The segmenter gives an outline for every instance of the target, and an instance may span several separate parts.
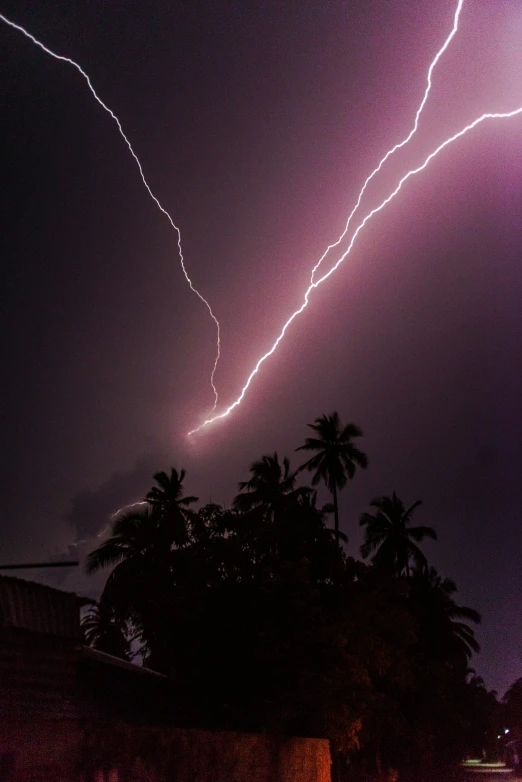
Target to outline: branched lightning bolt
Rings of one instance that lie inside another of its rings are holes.
[[[241,403],[253,379],[258,372],[262,364],[274,353],[292,322],[304,311],[308,304],[311,293],[330,277],[339,267],[349,254],[359,233],[370,219],[384,208],[399,192],[405,182],[425,169],[432,160],[445,148],[487,119],[502,119],[512,117],[522,113],[522,106],[509,112],[501,113],[485,113],[440,144],[425,160],[419,167],[411,170],[402,177],[397,186],[388,197],[368,213],[358,226],[346,250],[333,267],[319,279],[311,283],[305,293],[302,305],[289,317],[271,348],[260,358],[248,378],[238,398],[222,413],[208,418],[200,426],[189,432],[189,437],[215,421],[225,418]]]
[[[150,196],[160,210],[167,218],[177,235],[177,242],[178,252],[183,273],[190,288],[206,307],[215,324],[217,333],[216,344],[216,355],[211,375],[210,381],[214,396],[214,403],[212,412],[217,408],[218,394],[214,381],[215,374],[220,355],[220,324],[209,303],[194,285],[187,272],[181,245],[181,236],[180,229],[152,191],[144,175],[141,163],[124,131],[118,118],[114,113],[102,100],[96,92],[88,75],[77,62],[67,57],[57,54],[38,40],[22,26],[12,21],[0,13],[0,20],[12,28],[20,32],[46,53],[57,60],[65,62],[73,66],[85,80],[92,94],[101,107],[110,115],[117,125],[119,131],[138,167],[142,181]]]
[[[336,241],[327,248],[312,270],[310,281],[313,285],[316,273],[329,252],[340,244],[346,236],[352,219],[360,204],[367,187],[376,174],[380,171],[385,162],[397,151],[409,142],[417,130],[420,117],[428,98],[432,84],[431,79],[433,71],[438,61],[446,50],[457,31],[460,13],[464,0],[458,0],[452,28],[444,43],[434,58],[429,68],[427,76],[427,85],[421,102],[417,110],[413,126],[409,134],[386,153],[377,166],[366,179],[360,192],[355,205],[349,215],[343,232]]]

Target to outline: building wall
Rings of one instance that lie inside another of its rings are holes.
[[[56,638],[15,629],[2,629],[0,633],[0,719],[17,720],[25,720],[29,714],[33,720],[58,719],[66,719],[78,716],[78,704],[76,695],[78,662],[81,654],[81,647],[66,639]]]
[[[205,731],[167,727],[180,722],[182,715],[174,714],[175,700],[168,679],[102,654],[83,649],[76,596],[30,582],[0,576],[0,782],[331,782],[329,744],[326,740]]]
[[[84,725],[78,720],[58,721],[0,724],[0,745],[15,752],[15,765],[8,779],[12,782],[133,782],[272,782],[331,782],[329,742],[321,739],[289,738],[248,734],[134,726],[102,723]]]
[[[92,745],[91,760],[95,758],[97,767],[118,769],[119,780],[126,782],[165,782],[172,780],[179,782],[330,782],[330,754],[328,741],[319,739],[291,738],[239,733],[160,728],[156,729],[119,725],[96,728],[87,739]],[[85,772],[93,772],[90,766]]]
[[[84,732],[80,720],[49,719],[45,720],[32,719],[29,711],[23,719],[0,719],[0,770],[4,765],[4,772],[0,771],[0,782],[75,782],[79,779],[78,772],[78,760],[80,756],[84,739]],[[2,755],[5,761],[2,765]]]

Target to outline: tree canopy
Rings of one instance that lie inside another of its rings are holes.
[[[376,498],[360,519],[367,535],[361,551],[370,562],[357,561],[338,543],[346,536],[327,525],[335,506],[320,503],[316,489],[299,482],[305,468],[313,470],[312,484],[341,488],[368,460],[351,441],[362,433],[353,423],[342,427],[337,414],[318,419],[312,426],[320,437],[307,439],[304,448],[318,452],[298,470],[292,470],[289,460],[274,453],[254,461],[230,509],[209,503],[194,510],[198,499],[184,492],[185,470],[155,473],[155,483],[140,506],[119,513],[110,536],[88,555],[87,570],[111,569],[98,605],[83,619],[88,643],[124,657],[137,650],[145,665],[172,676],[185,722],[201,727],[329,737],[340,775],[347,761],[361,773],[377,773],[392,767],[406,774],[430,763],[452,762],[483,741],[474,730],[480,708],[490,701],[470,675],[469,660],[478,649],[472,626],[480,620],[478,613],[455,602],[456,585],[430,566],[421,547],[425,538],[436,540],[434,528],[410,524],[420,501],[407,508],[396,494]]]

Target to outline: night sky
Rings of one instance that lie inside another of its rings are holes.
[[[186,285],[178,259],[175,233],[146,193],[135,164],[112,119],[98,106],[77,70],[51,58],[18,33],[0,23],[1,247],[2,487],[0,553],[2,563],[86,555],[115,510],[144,496],[157,469],[187,468],[186,490],[206,502],[230,503],[252,460],[275,450],[300,462],[294,451],[307,434],[306,424],[333,410],[362,427],[370,465],[341,495],[341,528],[350,536],[348,551],[356,556],[362,538],[357,519],[373,497],[395,491],[408,504],[423,498],[416,521],[436,528],[440,541],[424,547],[429,559],[459,586],[458,600],[484,614],[477,634],[483,650],[472,664],[500,694],[522,673],[522,526],[520,492],[522,473],[522,117],[485,123],[444,151],[365,227],[346,262],[315,294],[232,416],[189,441],[185,433],[201,422],[214,403],[209,381],[215,351],[215,329],[206,309]],[[0,10],[56,51],[77,61],[89,74],[98,93],[119,117],[155,194],[179,226],[188,272],[222,323],[222,358],[215,377],[223,406],[233,402],[258,358],[270,347],[287,317],[300,305],[314,263],[342,231],[363,182],[389,147],[407,135],[424,90],[428,66],[450,30],[457,0],[231,0],[168,2],[161,0],[4,2]],[[434,72],[432,92],[414,140],[372,182],[354,224],[391,192],[401,175],[421,162],[438,144],[484,112],[500,112],[522,107],[522,10],[517,0],[465,0],[458,33]],[[85,594],[95,594],[103,581],[77,571],[18,573]]]

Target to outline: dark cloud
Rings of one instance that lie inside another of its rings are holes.
[[[121,508],[142,500],[153,483],[152,475],[164,466],[165,457],[159,455],[148,454],[139,458],[132,469],[125,472],[115,472],[96,489],[79,492],[72,498],[71,503],[72,507],[65,519],[74,531],[77,537],[77,541],[88,541],[100,534],[110,522],[112,516]],[[74,550],[74,546],[68,548],[68,553],[63,555],[64,559]]]

